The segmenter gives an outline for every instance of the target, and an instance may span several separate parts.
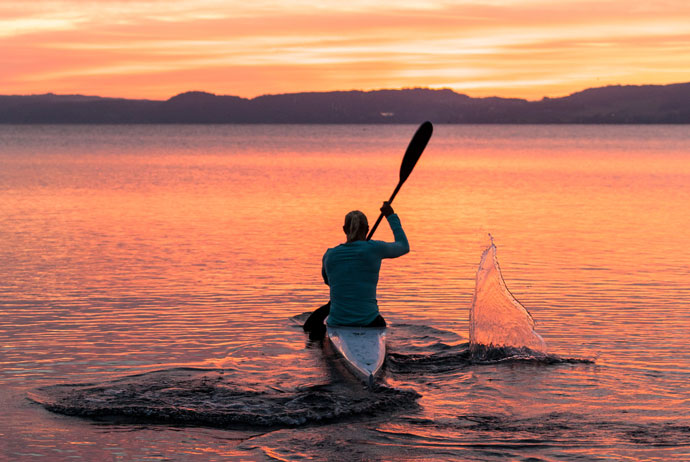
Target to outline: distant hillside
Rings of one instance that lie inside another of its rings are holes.
[[[120,99],[75,95],[0,96],[0,124],[50,124],[73,123],[99,124],[194,123],[304,123],[328,124],[347,123],[364,124],[387,123],[417,123],[423,120],[430,120],[436,123],[467,124],[513,123],[518,124],[565,123],[639,123],[643,124],[690,123],[690,83],[668,85],[616,86],[589,89],[561,98],[545,98],[540,101],[504,98],[474,98],[448,90],[413,89],[366,91],[348,91],[270,95],[249,99],[232,96],[219,96],[203,92],[187,92],[164,101]]]

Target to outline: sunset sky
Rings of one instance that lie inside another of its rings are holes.
[[[474,96],[512,96],[538,100],[543,96],[561,96],[589,87],[617,84],[664,84],[690,81],[690,2],[684,0],[633,1],[629,0],[580,1],[502,0],[465,1],[419,0],[370,1],[188,0],[32,0],[0,2],[0,94],[32,94],[49,92],[135,98],[166,99],[184,91],[197,90],[248,97],[287,92],[416,87],[449,88]]]

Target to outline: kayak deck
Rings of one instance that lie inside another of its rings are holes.
[[[363,380],[372,388],[375,377],[382,367],[385,359],[386,345],[385,347],[386,327],[381,327],[327,326],[327,336],[335,348],[345,360],[347,365],[353,373]]]

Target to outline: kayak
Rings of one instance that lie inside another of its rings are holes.
[[[327,336],[337,352],[342,356],[348,368],[359,378],[363,380],[371,388],[373,386],[376,375],[380,372],[384,362],[386,350],[385,340],[386,336],[386,327],[327,326]]]

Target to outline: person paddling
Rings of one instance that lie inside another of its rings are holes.
[[[323,258],[322,273],[325,283],[330,286],[331,301],[314,311],[308,318],[303,326],[303,330],[310,333],[310,340],[321,339],[326,331],[323,321],[331,314],[329,325],[341,324],[359,326],[386,326],[385,320],[380,316],[376,299],[376,288],[382,258],[396,258],[409,252],[409,245],[399,219],[390,205],[416,165],[432,135],[433,129],[431,122],[427,121],[419,126],[407,148],[400,167],[399,180],[389,200],[383,203],[381,213],[370,232],[366,217],[361,211],[348,212],[343,229],[347,237],[347,242],[327,251]],[[387,219],[395,236],[395,242],[370,241],[384,215]]]
[[[322,336],[324,330],[323,321],[328,315],[328,325],[379,327],[386,327],[386,322],[379,312],[376,296],[376,291],[382,259],[399,257],[409,252],[409,244],[398,217],[387,200],[380,209],[390,226],[396,241],[390,242],[367,240],[369,228],[366,216],[361,211],[351,211],[346,215],[343,229],[347,238],[346,242],[326,251],[322,260],[322,274],[324,281],[330,288],[330,301],[315,311],[305,323],[304,330],[314,333],[316,338]]]

